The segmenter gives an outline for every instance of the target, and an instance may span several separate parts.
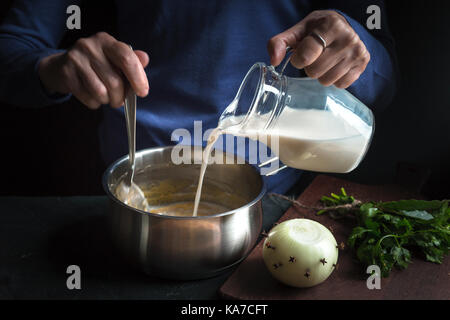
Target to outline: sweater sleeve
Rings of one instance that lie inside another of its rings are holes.
[[[358,80],[347,89],[369,107],[376,112],[380,112],[392,102],[396,91],[397,83],[397,66],[395,54],[394,42],[389,30],[384,2],[379,0],[331,0],[326,2],[326,6],[335,10],[345,17],[348,22],[358,35],[365,45],[371,56],[371,59],[365,70]],[[371,30],[367,29],[366,24],[370,14],[367,14],[367,8],[371,5],[376,5],[380,7],[381,11],[381,29],[377,29]]]
[[[66,12],[68,6],[80,2],[75,0],[16,0],[0,27],[0,100],[7,103],[20,106],[34,106],[39,107],[59,103],[69,99],[70,95],[49,96],[45,91],[38,75],[38,65],[41,59],[52,54],[63,51],[57,48],[66,31],[66,20],[68,16]]]

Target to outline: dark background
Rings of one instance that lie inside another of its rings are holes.
[[[446,18],[450,13],[450,2],[441,0],[415,1],[386,0],[391,31],[396,39],[398,61],[401,72],[401,86],[392,105],[376,118],[376,133],[368,155],[357,170],[341,177],[365,183],[389,183],[400,181],[411,186],[419,186],[426,195],[435,198],[450,198],[450,82],[448,76],[450,72],[450,29]],[[1,174],[0,195],[83,195],[102,194],[101,178],[105,165],[100,158],[96,128],[102,116],[101,111],[90,111],[73,99],[65,104],[39,109],[14,107],[0,102]],[[82,31],[70,31],[62,46],[67,47],[80,36],[87,36],[101,30],[114,34],[114,8],[109,1],[90,1],[83,10]],[[1,0],[0,5],[0,21],[4,16],[12,0]]]

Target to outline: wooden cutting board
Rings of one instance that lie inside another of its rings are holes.
[[[450,299],[450,259],[448,258],[440,265],[427,262],[420,257],[413,259],[413,263],[405,270],[394,270],[389,277],[381,279],[381,289],[368,290],[366,282],[369,275],[365,273],[365,269],[356,261],[353,252],[348,248],[340,250],[337,268],[326,281],[315,287],[304,289],[292,288],[282,284],[272,277],[264,264],[262,256],[263,239],[239,266],[231,276],[220,289],[220,294],[227,299],[248,299],[252,300],[275,299],[291,300],[296,299],[302,300],[315,299]],[[342,186],[350,194],[363,201],[390,201],[404,199],[421,198],[420,196],[400,187],[391,185],[381,186],[373,186],[358,184],[320,174],[301,195],[298,200],[307,205],[319,205],[319,200],[322,195],[327,195],[333,192],[337,193]],[[326,215],[316,216],[314,211],[290,207],[278,222],[301,217],[316,220],[331,229],[338,243],[345,242],[353,227],[351,221],[333,220]]]

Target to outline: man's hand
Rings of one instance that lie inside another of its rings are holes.
[[[142,51],[132,51],[128,45],[115,39],[107,33],[101,32],[91,37],[78,40],[72,48],[65,53],[52,55],[41,60],[38,70],[41,81],[49,93],[71,93],[89,108],[96,109],[102,104],[109,104],[116,108],[122,106],[125,96],[125,90],[130,83],[137,95],[143,97],[148,94],[149,84],[144,69],[149,61],[148,55]]]
[[[308,76],[319,80],[321,84],[327,86],[334,85],[340,88],[346,88],[356,81],[363,72],[370,60],[370,55],[362,41],[343,16],[333,10],[313,11],[300,22],[289,29],[271,38],[268,43],[268,49],[271,60],[271,64],[275,66],[279,65],[285,56],[287,46],[294,48],[290,61],[293,66],[299,69],[304,69]],[[325,49],[322,42],[314,33],[321,36],[327,44]]]

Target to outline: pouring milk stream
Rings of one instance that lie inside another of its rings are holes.
[[[374,118],[371,110],[347,91],[333,86],[324,88],[317,80],[306,78],[293,78],[280,74],[271,66],[267,66],[263,63],[256,63],[249,71],[244,79],[234,100],[225,110],[221,116],[217,127],[212,132],[203,153],[201,170],[194,205],[193,216],[196,216],[200,201],[204,175],[213,146],[221,134],[230,134],[259,140],[267,144],[285,165],[299,169],[320,172],[347,173],[356,168],[364,156],[369,146],[374,129]]]

